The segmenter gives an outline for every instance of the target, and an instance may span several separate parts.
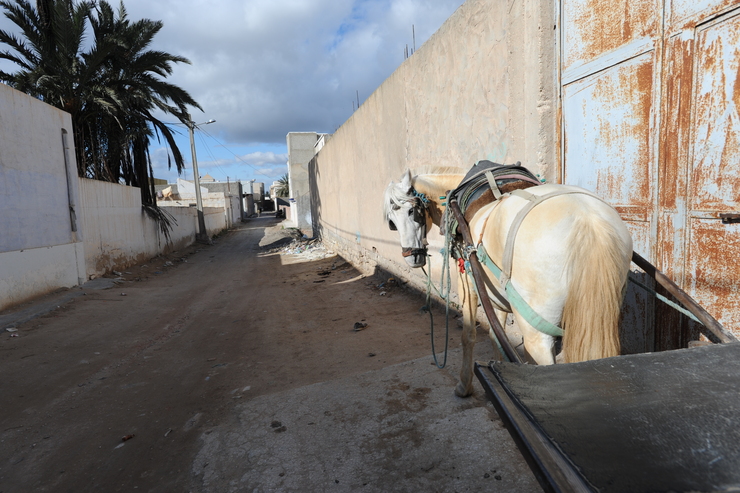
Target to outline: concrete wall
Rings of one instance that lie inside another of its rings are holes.
[[[166,209],[175,217],[176,222],[170,235],[172,244],[167,243],[156,222],[145,213],[142,208],[139,188],[87,179],[79,178],[82,223],[85,231],[85,260],[87,277],[98,276],[111,270],[121,270],[128,266],[160,254],[186,247],[194,242],[197,228],[197,217],[195,209],[187,207]]]
[[[210,208],[204,207],[204,216],[206,231],[209,237],[213,236],[220,233],[227,228],[227,218],[222,208]]]
[[[421,286],[421,271],[407,268],[401,256],[397,233],[389,231],[382,214],[382,195],[389,181],[398,181],[404,169],[429,165],[456,166],[467,169],[482,158],[510,164],[517,161],[552,181],[557,181],[556,70],[555,3],[530,0],[515,3],[467,0],[429,40],[400,66],[360,107],[324,145],[309,166],[310,195],[315,232],[365,272],[371,272],[377,265]],[[429,234],[433,276],[438,280],[441,257],[442,238],[435,227]]]
[[[78,195],[71,120],[68,114],[8,87],[0,83],[0,310],[59,288],[73,286],[85,279],[84,250],[79,222]]]
[[[311,203],[311,198],[309,186],[309,163],[316,153],[315,148],[319,135],[314,132],[290,132],[286,139],[289,159],[288,163],[289,173],[289,181],[291,204],[291,220],[297,228],[308,231],[312,230]]]
[[[233,227],[236,223],[241,221],[241,207],[238,195],[226,196],[220,192],[203,193],[201,197],[205,215],[205,209],[218,209],[224,216],[224,227],[221,229]],[[194,197],[190,198],[187,197],[176,200],[161,200],[157,203],[162,207],[166,207],[168,211],[181,208],[195,208],[196,199]]]
[[[88,278],[193,244],[198,225],[195,207],[168,208],[175,220],[170,243],[166,241],[157,224],[142,209],[139,189],[112,183],[77,178],[71,119],[67,114],[0,83],[0,310],[55,290],[80,284]],[[223,193],[212,194],[215,207],[204,208],[208,235],[215,235],[241,219],[238,185],[234,184],[235,196],[225,198]]]

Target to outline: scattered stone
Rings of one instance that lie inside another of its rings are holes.
[[[280,433],[286,431],[287,431],[287,427],[284,425],[279,421],[274,421],[271,423],[271,427],[272,427],[274,432],[276,433]]]

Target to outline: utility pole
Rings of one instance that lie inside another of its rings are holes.
[[[194,138],[194,129],[200,125],[213,123],[216,121],[212,119],[201,124],[196,124],[190,119],[190,115],[188,113],[188,120],[186,124],[189,130],[190,143],[191,147],[192,160],[196,198],[196,205],[199,231],[195,238],[199,241],[210,243],[210,239],[208,236],[205,225],[199,176]]]

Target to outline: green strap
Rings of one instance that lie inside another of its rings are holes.
[[[529,324],[537,330],[547,335],[555,337],[563,337],[563,329],[551,323],[543,318],[532,309],[530,305],[526,302],[516,290],[511,282],[508,282],[505,289],[509,302]],[[499,281],[502,274],[501,269],[490,259],[482,243],[478,245],[476,252],[479,259],[494,275]]]

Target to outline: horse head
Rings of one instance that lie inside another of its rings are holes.
[[[408,264],[415,268],[424,266],[426,262],[427,248],[426,233],[429,219],[426,209],[428,201],[423,195],[416,192],[413,187],[411,173],[407,170],[399,183],[392,182],[386,189],[384,199],[384,213],[390,229],[399,232],[403,256]]]

